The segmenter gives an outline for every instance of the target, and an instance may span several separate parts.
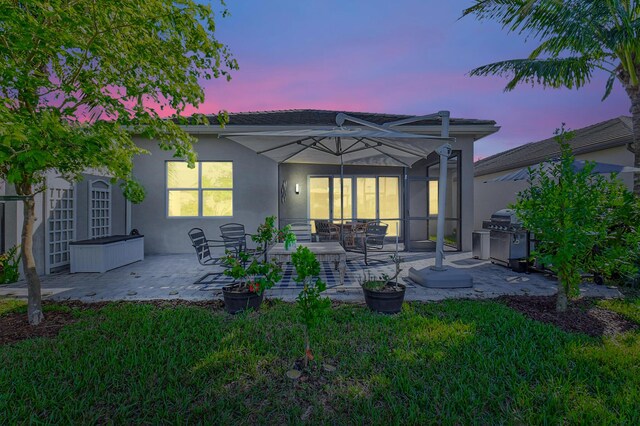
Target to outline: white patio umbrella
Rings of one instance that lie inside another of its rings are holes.
[[[443,143],[454,140],[446,134],[442,136],[431,136],[414,134],[391,129],[396,125],[421,119],[434,117],[438,115],[418,117],[380,125],[339,113],[336,118],[337,127],[329,129],[307,129],[227,133],[223,136],[243,145],[259,154],[264,155],[279,163],[327,164],[340,165],[341,194],[344,194],[343,181],[345,165],[399,166],[410,167],[419,160],[425,158]],[[367,127],[365,128],[353,128],[343,126],[345,121],[351,121]],[[341,219],[345,217],[342,196],[340,202]]]
[[[640,168],[637,168],[607,163],[596,162],[594,167],[590,173],[597,174],[603,174],[640,172]],[[519,181],[530,179],[529,167],[527,167],[483,182],[485,183],[492,182]],[[554,165],[558,160],[551,160],[553,161],[543,163],[541,167],[540,165],[531,166],[532,169],[537,170],[540,166],[545,173],[550,173]],[[573,170],[577,172],[583,170],[587,164],[594,162],[581,160],[574,160],[573,165]]]

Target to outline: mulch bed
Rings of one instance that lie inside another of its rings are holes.
[[[45,313],[46,320],[37,326],[31,326],[28,322],[26,313],[12,313],[0,316],[0,345],[8,344],[27,339],[38,337],[55,337],[59,332],[61,328],[69,324],[76,322],[77,320],[71,313],[54,311]]]
[[[595,306],[595,299],[581,299],[569,302],[568,310],[562,314],[555,311],[555,296],[503,296],[499,300],[514,309],[535,320],[555,325],[564,331],[582,333],[596,337],[607,335],[613,335],[640,328],[639,325],[614,312]],[[55,337],[62,327],[73,323],[78,320],[71,312],[45,311],[45,322],[37,326],[30,326],[25,312],[13,313],[0,316],[0,345],[10,344],[23,340],[38,337]],[[169,300],[131,301],[86,303],[78,301],[55,302],[49,301],[43,301],[43,305],[60,305],[83,310],[90,309],[100,309],[109,304],[130,304],[134,303],[149,304],[162,308],[169,308],[181,306],[194,306],[216,310],[221,310],[225,307],[221,300],[193,301],[176,299]],[[342,305],[342,302],[333,302],[334,306]],[[274,303],[269,300],[264,300],[267,304]]]
[[[23,340],[39,337],[44,337],[51,338],[57,336],[61,329],[65,326],[73,323],[79,320],[71,312],[49,311],[45,311],[45,320],[37,326],[31,326],[28,322],[27,316],[25,312],[10,313],[5,315],[0,316],[0,346],[17,342]],[[223,302],[217,300],[203,301],[169,300],[152,300],[150,301],[136,301],[106,302],[86,303],[78,301],[62,301],[58,302],[48,301],[43,301],[43,306],[52,305],[61,306],[65,306],[82,310],[93,309],[98,310],[109,304],[130,304],[134,303],[147,304],[151,304],[157,307],[166,308],[181,306],[194,306],[219,310],[223,309]]]
[[[595,337],[616,335],[628,331],[638,329],[638,325],[619,314],[596,306],[595,300],[586,298],[570,301],[566,312],[556,312],[556,296],[503,296],[499,300],[514,309],[535,320],[552,324],[567,332],[582,333]]]

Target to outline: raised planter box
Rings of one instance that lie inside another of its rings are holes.
[[[94,272],[103,273],[109,270],[142,260],[144,259],[144,237],[141,235],[121,235],[88,240],[77,241],[70,243],[70,273],[85,272]]]

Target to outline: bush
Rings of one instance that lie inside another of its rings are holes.
[[[19,250],[19,246],[14,246],[4,253],[0,255],[0,284],[4,284],[13,283],[19,280],[19,268],[20,258],[18,250]]]
[[[607,278],[615,276],[632,276],[637,273],[640,238],[638,230],[638,199],[626,189],[621,181],[614,176],[609,179],[600,174],[592,173],[595,163],[589,163],[581,170],[576,170],[575,161],[568,140],[573,136],[573,132],[566,132],[564,126],[555,132],[561,149],[561,159],[541,164],[538,168],[530,168],[530,187],[519,193],[517,202],[514,207],[524,226],[534,234],[538,243],[533,255],[558,275],[558,298],[557,307],[559,311],[566,310],[567,296],[576,295],[582,278],[581,274],[586,271],[597,271]]]

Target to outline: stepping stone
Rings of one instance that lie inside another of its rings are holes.
[[[506,278],[506,281],[510,283],[519,283],[529,281],[529,278],[525,277],[517,276],[511,276]]]
[[[288,370],[286,373],[286,374],[289,379],[296,380],[300,378],[301,374],[301,372],[297,370]]]

